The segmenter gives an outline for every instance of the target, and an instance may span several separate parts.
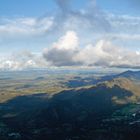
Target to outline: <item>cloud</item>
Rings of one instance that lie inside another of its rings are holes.
[[[46,42],[42,46],[47,46],[44,50],[42,55],[37,55],[33,53],[29,52],[22,52],[15,55],[12,55],[8,58],[0,58],[0,69],[11,69],[15,70],[18,69],[44,67],[53,66],[60,67],[64,67],[68,66],[77,67],[83,66],[88,67],[95,67],[99,66],[104,67],[130,67],[139,68],[140,66],[139,57],[140,59],[140,54],[139,50],[129,49],[123,47],[122,41],[125,42],[125,46],[129,45],[130,42],[134,44],[140,41],[140,17],[136,16],[124,15],[119,15],[108,13],[99,8],[95,0],[87,0],[85,6],[80,9],[73,8],[73,4],[71,0],[55,0],[56,3],[60,10],[56,13],[48,16],[44,16],[39,18],[25,18],[27,17],[8,19],[10,18],[0,18],[0,39],[11,38],[11,39],[16,38],[17,42],[19,39],[24,40],[24,38],[28,38],[33,37],[33,41],[37,44],[34,38],[35,36],[41,38],[40,41]],[[49,39],[49,43],[47,42]]]
[[[0,70],[19,70],[33,68],[43,68],[47,66],[48,65],[46,61],[43,59],[42,55],[34,54],[28,51],[24,51],[22,52],[18,52],[20,53],[13,54],[8,57],[1,57],[0,60]]]
[[[71,31],[67,31],[66,34],[59,39],[58,42],[54,43],[53,46],[53,47],[58,49],[61,50],[75,50],[79,44],[79,39],[76,33],[77,32]]]
[[[96,1],[94,0],[87,0],[87,3],[83,9],[74,9],[72,8],[72,4],[75,4],[70,0],[55,0],[55,1],[58,6],[60,10],[59,14],[56,15],[54,19],[54,24],[52,30],[58,32],[58,30],[65,32],[68,30],[74,30],[78,32],[83,33],[92,31],[97,32],[109,32],[111,28],[109,23],[106,19],[106,16],[104,12],[96,5]]]
[[[71,4],[75,4],[70,0],[56,0],[56,2],[61,11],[61,13],[60,13],[54,17],[54,23],[51,29],[52,29],[53,33],[52,35],[64,34],[67,30],[72,30],[76,31],[79,35],[80,40],[83,44],[81,45],[87,45],[84,43],[89,43],[94,41],[98,39],[106,39],[116,40],[121,43],[122,42],[126,42],[126,46],[129,45],[130,41],[132,42],[135,41],[140,41],[140,36],[139,38],[140,30],[140,18],[137,16],[124,15],[120,15],[109,13],[104,11],[98,7],[96,0],[87,0],[87,3],[83,8],[79,9],[73,9]]]
[[[26,18],[22,17],[24,18],[17,18],[13,19],[3,18],[0,19],[0,37],[3,38],[9,38],[13,37],[11,38],[23,37],[23,36],[25,37],[30,36],[39,35],[44,33],[50,29],[53,23],[53,18],[49,17],[44,18],[40,20],[38,20],[35,18]]]
[[[87,68],[89,67],[93,67],[120,68],[140,68],[140,51],[134,51],[114,45],[111,41],[107,40],[100,40],[95,44],[89,44],[84,47],[83,48],[79,47],[79,39],[77,35],[74,31],[68,31],[65,35],[60,38],[57,42],[53,43],[51,47],[44,50],[43,55],[39,54],[34,54],[28,51],[21,52],[17,54],[14,54],[8,57],[4,58],[1,57],[0,62],[0,69],[3,70],[18,70],[34,68],[38,68],[57,67],[83,67]],[[69,43],[67,47],[67,40],[71,41],[71,46]]]
[[[112,28],[112,32],[120,33],[135,34],[139,34],[140,32],[140,17],[138,16],[122,15],[108,14],[107,16],[107,20],[108,20]]]
[[[101,38],[106,35],[109,34],[113,33],[118,35],[121,34],[127,34],[131,36],[131,34],[136,35],[140,33],[140,18],[138,17],[131,16],[125,15],[117,15],[108,13],[99,8],[96,2],[96,0],[87,0],[85,6],[80,9],[73,8],[74,3],[76,2],[69,0],[54,0],[58,6],[59,8],[55,14],[46,15],[42,17],[38,18],[27,17],[15,18],[0,18],[0,36],[1,40],[4,38],[22,38],[22,39],[40,35],[47,38],[47,37],[54,36],[54,39],[60,35],[64,33],[69,30],[73,30],[79,33],[81,38],[84,36],[86,36],[92,40],[98,35],[100,34]]]
[[[138,68],[140,67],[140,63],[139,59],[140,57],[140,53],[139,51],[135,51],[129,50],[129,49],[114,45],[111,41],[102,39],[103,40],[99,40],[95,45],[93,44],[89,44],[84,47],[83,48],[79,47],[79,40],[77,34],[73,31],[68,31],[65,35],[60,38],[57,42],[53,43],[51,47],[49,49],[47,48],[44,52],[44,57],[46,60],[50,65],[59,67],[64,66],[75,66],[94,67],[98,67],[96,66],[105,67],[127,67],[125,66],[132,68],[132,67],[136,68],[137,66]]]
[[[105,40],[99,40],[95,46],[91,44],[87,46],[78,53],[75,59],[84,63],[82,64],[88,66],[93,66],[110,67],[120,67],[125,68],[127,65],[127,68],[139,68],[140,66],[140,60],[139,62],[140,57],[140,53],[139,51],[129,50],[129,49],[118,46],[115,46],[111,41]]]
[[[57,42],[53,43],[52,47],[50,48],[46,48],[43,55],[46,60],[47,61],[51,63],[51,65],[60,66],[68,66],[77,65],[78,63],[73,60],[73,58],[76,54],[78,50],[79,44],[79,38],[78,38],[76,33],[73,31],[67,31],[65,35],[60,38]]]
[[[70,7],[70,0],[55,0],[55,1],[60,9],[61,9],[64,14],[66,12],[69,11]]]

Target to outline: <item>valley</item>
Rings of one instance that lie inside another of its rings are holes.
[[[101,139],[110,140],[130,140],[137,139],[140,135],[140,71],[126,71],[121,73],[103,74],[92,72],[80,72],[48,71],[42,70],[44,71],[32,71],[4,72],[0,72],[0,139],[5,140],[54,140],[103,140]]]

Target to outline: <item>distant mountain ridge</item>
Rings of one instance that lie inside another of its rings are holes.
[[[123,72],[119,74],[111,75],[109,75],[101,77],[101,79],[97,80],[102,82],[103,81],[108,81],[112,80],[116,78],[127,78],[133,80],[131,79],[140,80],[140,71],[133,71],[130,70]]]
[[[126,71],[117,75],[117,76],[122,77],[131,78],[140,80],[140,71],[133,71],[129,70],[127,71]]]

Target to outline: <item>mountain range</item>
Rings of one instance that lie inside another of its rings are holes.
[[[140,138],[140,71],[127,71],[120,74],[104,76],[99,78],[95,80],[93,85],[89,84],[90,85],[83,84],[84,86],[75,87],[61,91],[51,96],[49,94],[43,93],[41,94],[18,96],[4,103],[1,103],[0,108],[1,111],[0,116],[1,123],[0,121],[0,139],[5,140],[11,140],[15,139],[20,140],[39,140],[37,139],[44,140],[59,140],[57,139],[66,140],[103,140],[101,139],[110,140],[131,140],[135,139]]]

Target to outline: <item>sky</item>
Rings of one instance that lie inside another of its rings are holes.
[[[139,0],[112,0],[108,1],[102,0],[35,0],[25,0],[21,1],[17,0],[0,0],[0,70],[19,70],[31,68],[65,67],[80,68],[90,67],[95,68],[99,67],[104,68],[140,68],[140,12],[139,8],[140,4]]]

